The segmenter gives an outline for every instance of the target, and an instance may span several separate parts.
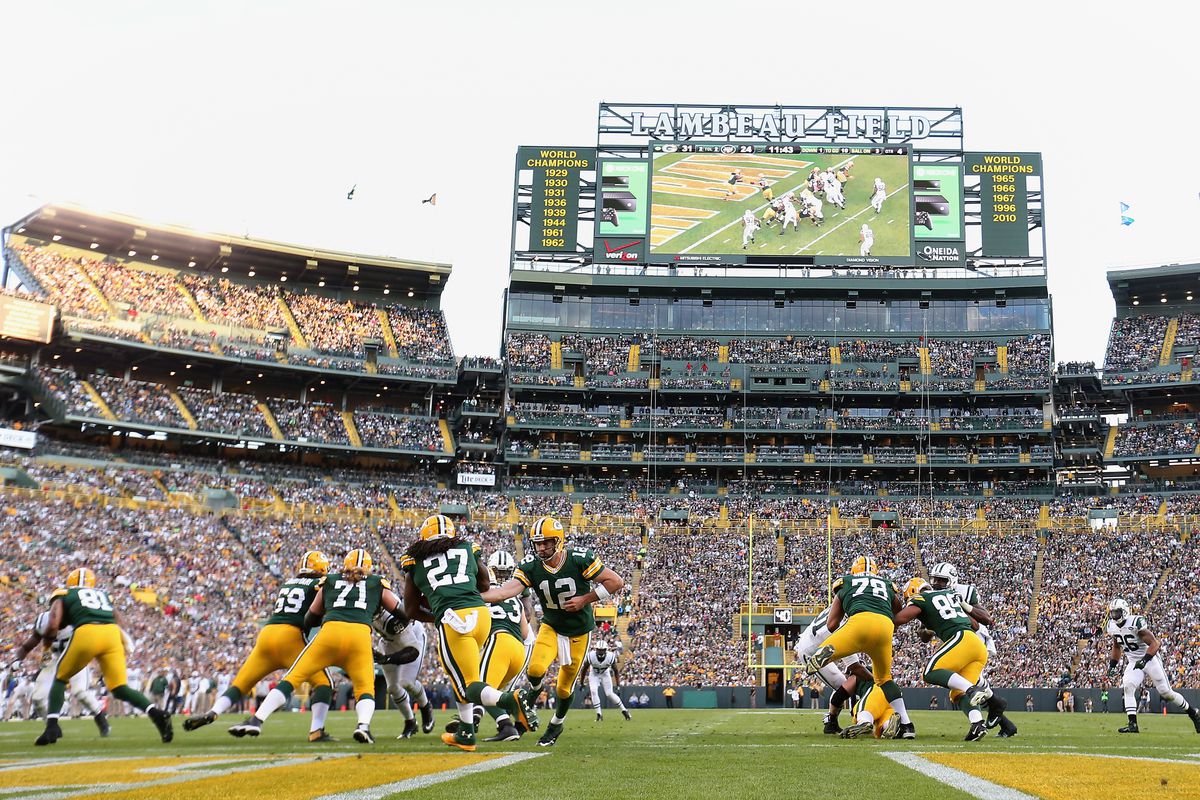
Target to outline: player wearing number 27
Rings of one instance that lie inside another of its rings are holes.
[[[190,716],[182,725],[187,732],[212,723],[254,688],[264,677],[276,671],[289,668],[304,649],[306,643],[302,632],[305,614],[312,604],[329,566],[329,558],[318,550],[305,551],[301,558],[297,575],[280,585],[273,606],[273,612],[257,636],[254,646],[229,687],[207,713]],[[323,730],[332,697],[331,681],[325,669],[313,674],[310,682],[313,688],[311,700],[312,718],[309,740],[316,742],[332,739]]]
[[[833,660],[862,652],[871,659],[873,679],[900,719],[898,738],[915,739],[915,731],[907,712],[900,688],[892,679],[894,616],[901,608],[895,584],[878,575],[875,558],[861,555],[853,563],[850,574],[836,579],[832,586],[833,598],[826,625],[831,633],[824,643],[805,663],[808,674],[816,673]]]
[[[371,623],[381,607],[390,612],[399,609],[400,603],[386,579],[372,573],[372,559],[364,549],[354,549],[345,556],[341,573],[330,573],[318,580],[318,589],[304,617],[303,624],[305,632],[320,624],[320,631],[304,647],[280,682],[267,696],[254,714],[242,724],[229,728],[233,736],[258,736],[264,723],[272,713],[288,703],[295,686],[305,682],[312,682],[329,667],[339,665],[350,679],[356,699],[357,726],[353,734],[356,741],[369,744],[375,743],[369,727],[374,711],[374,667]]]
[[[543,679],[551,663],[557,658],[559,666],[555,690],[556,704],[554,716],[537,744],[544,747],[554,745],[563,730],[563,722],[573,700],[577,679],[589,648],[591,632],[595,627],[591,604],[598,601],[607,601],[624,587],[624,580],[587,549],[565,549],[565,533],[561,522],[549,517],[541,517],[532,526],[529,537],[534,552],[523,560],[512,578],[497,588],[484,592],[482,597],[489,603],[499,603],[530,588],[536,593],[543,609],[543,618],[527,667],[531,699],[541,691]]]

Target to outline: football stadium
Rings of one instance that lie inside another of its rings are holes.
[[[960,109],[600,104],[596,138],[571,147],[517,147],[502,338],[490,355],[456,354],[442,300],[454,265],[216,232],[67,203],[44,203],[3,224],[0,465],[0,798],[429,798],[437,796],[679,797],[1127,798],[1200,796],[1200,483],[1198,263],[1108,271],[1114,311],[1103,363],[1058,361],[1043,220],[1043,159],[1016,136],[1009,151],[970,151]]]

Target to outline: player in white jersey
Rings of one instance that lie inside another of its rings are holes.
[[[59,630],[54,640],[47,645],[52,658],[45,663],[28,689],[29,702],[44,714],[59,658],[70,642],[74,629],[69,626]],[[86,666],[68,681],[67,698],[76,700],[94,719],[102,737],[107,737],[110,732],[110,725],[103,710],[94,693],[90,690],[91,670]],[[19,668],[19,664],[31,650],[44,641],[43,637],[49,625],[50,614],[47,610],[37,616],[28,637],[16,650],[12,667],[14,672]]]
[[[412,706],[415,701],[421,714],[420,730],[427,734],[433,731],[434,719],[432,706],[424,688],[418,679],[424,660],[428,632],[422,622],[406,620],[401,614],[381,611],[371,624],[381,643],[381,652],[376,652],[376,660],[381,666],[389,695],[398,708],[405,722],[403,732],[396,738],[403,739],[411,738],[418,730]]]
[[[845,199],[841,183],[835,176],[831,174],[825,184],[825,197],[827,201],[841,209],[845,209]]]
[[[842,709],[851,696],[851,690],[844,688],[848,681],[854,665],[862,664],[859,654],[855,653],[826,665],[815,673],[832,689],[829,708],[824,718],[824,734],[837,734],[841,732],[838,717]],[[831,607],[827,607],[813,618],[801,634],[794,647],[798,663],[802,663],[814,654],[833,632],[826,627]]]
[[[600,693],[601,687],[609,702],[619,708],[624,718],[630,721],[631,715],[624,705],[619,695],[614,689],[614,683],[619,684],[619,674],[616,666],[617,654],[614,650],[610,650],[606,642],[601,641],[587,654],[584,667],[589,688],[592,705],[596,713],[596,721],[602,721],[603,717],[600,702]]]
[[[754,242],[754,237],[756,232],[759,228],[759,221],[755,216],[753,210],[747,209],[744,213],[741,221],[743,225],[743,249],[747,249],[749,244]]]
[[[864,223],[860,229],[859,242],[860,240],[860,256],[867,257],[871,255],[871,250],[874,244],[874,233],[868,224]]]
[[[1123,599],[1115,599],[1109,603],[1109,619],[1106,626],[1106,633],[1114,638],[1110,656],[1110,674],[1115,672],[1123,652],[1126,663],[1122,681],[1125,709],[1128,716],[1128,725],[1119,729],[1119,733],[1139,733],[1136,694],[1148,677],[1162,699],[1185,712],[1193,722],[1196,732],[1200,734],[1200,709],[1190,706],[1186,699],[1172,689],[1165,675],[1160,650],[1161,643],[1149,629],[1144,617],[1132,615],[1128,602]]]
[[[881,213],[884,200],[886,199],[886,186],[884,182],[881,178],[877,177],[874,180],[874,190],[870,200],[871,205],[877,213]]]

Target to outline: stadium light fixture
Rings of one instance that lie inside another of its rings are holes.
[[[280,278],[280,282],[282,283],[287,281],[287,276],[285,275],[281,275]]]
[[[220,271],[223,273],[227,273],[229,268],[227,267],[229,266],[222,266]]]
[[[189,260],[187,265],[189,268],[193,268],[196,266],[196,262],[193,260]]]
[[[252,269],[248,271],[248,277],[254,278],[256,274],[255,270]]]
[[[361,289],[360,288],[357,284],[352,287],[353,291],[357,292]]]
[[[137,251],[132,249],[128,251],[128,255],[129,257],[133,257],[137,255]]]
[[[409,298],[413,298],[414,296],[414,290],[410,289],[407,294],[408,299]]]
[[[149,257],[151,261],[155,261],[159,260],[159,255],[157,254],[153,254]]]
[[[319,280],[318,283],[318,287],[322,287],[322,289],[325,285],[325,281],[323,280]]]
[[[1164,303],[1164,305],[1167,301],[1167,299],[1165,296],[1160,299],[1160,303]]]
[[[96,242],[92,242],[89,246],[89,248],[94,250],[98,248],[100,243]]]
[[[61,234],[55,234],[52,236],[52,240],[56,242],[61,240],[62,238]]]
[[[171,376],[175,376],[176,372],[176,371],[173,370],[169,372],[170,377]]]
[[[1193,295],[1189,293],[1189,294],[1186,295],[1186,300],[1190,302],[1191,301],[1193,300]]]
[[[21,227],[17,229],[17,233],[24,233],[26,229],[25,227]]]
[[[1134,299],[1132,304],[1135,306],[1136,306],[1140,305],[1140,301],[1136,299]]]

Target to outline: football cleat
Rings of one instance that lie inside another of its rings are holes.
[[[964,740],[969,742],[974,741],[978,741],[984,738],[987,734],[987,729],[983,721],[979,721],[970,724],[968,732]]]
[[[171,714],[155,706],[151,706],[147,711],[148,716],[159,732],[162,742],[167,743],[173,741],[173,728],[171,720]]]
[[[632,717],[628,709],[622,709],[622,715],[626,721],[631,721]]]
[[[880,733],[879,738],[884,739],[895,739],[899,733],[900,721],[898,715],[892,713],[889,717]]]
[[[433,710],[431,702],[419,707],[419,711],[421,716],[421,727],[422,733],[428,734],[432,732],[435,724]]]
[[[506,711],[515,723],[531,730],[536,728],[536,715],[531,715],[531,710],[526,703],[521,692],[515,691],[513,692],[506,692],[501,696],[498,706]],[[476,706],[477,712],[480,707]]]
[[[474,733],[464,733],[460,731],[455,733],[446,733],[442,734],[441,739],[444,744],[469,752],[474,752],[476,749],[476,738]]]
[[[560,723],[555,723],[551,722],[537,743],[539,747],[549,747],[554,745],[563,731],[563,725]]]
[[[841,726],[838,723],[833,717],[826,715],[824,719],[823,733],[827,735],[834,735],[839,734],[842,730]]]
[[[1010,738],[1017,735],[1018,729],[1016,725],[1012,722],[1005,715],[1000,718],[999,726],[1000,732],[997,734],[998,738]]]
[[[308,740],[310,743],[335,742],[339,740],[327,733],[323,727],[314,731],[310,731],[308,735]]]
[[[874,722],[863,722],[851,725],[842,730],[840,734],[840,738],[847,739],[855,739],[861,736],[874,734]]]
[[[1186,713],[1191,720],[1197,733],[1200,734],[1200,709],[1192,705]]]
[[[1129,733],[1136,734],[1140,732],[1137,722],[1130,722],[1125,726],[1118,729],[1118,733]]]
[[[994,694],[987,701],[987,710],[986,727],[993,728],[1000,724],[1007,707],[1007,702],[1000,696]]]
[[[602,713],[597,712],[596,717],[596,722],[602,722],[603,718]]]
[[[210,711],[203,714],[189,716],[183,723],[183,729],[190,732],[215,722],[217,715]]]
[[[252,715],[242,723],[229,727],[228,732],[235,737],[240,738],[247,736],[256,737],[261,734],[262,726],[262,721]]]
[[[500,742],[515,741],[520,739],[521,734],[516,727],[510,724],[502,724],[499,729],[496,735],[483,740],[487,742]]]
[[[474,705],[472,712],[473,725],[477,728],[481,722],[484,715],[484,711],[482,705]]]
[[[101,738],[104,738],[109,736],[111,732],[111,726],[107,719],[105,712],[101,711],[94,715],[94,720],[99,730]]]
[[[56,743],[62,736],[62,731],[59,725],[57,718],[48,718],[43,732],[35,741],[35,746],[44,746]]]
[[[423,521],[419,529],[419,539],[427,540],[456,537],[455,525],[446,515],[436,514],[428,517]]]
[[[406,719],[402,733],[396,738],[401,739],[407,739],[413,737],[418,732],[419,728],[415,719]]]
[[[976,708],[986,703],[992,697],[992,690],[987,686],[983,686],[976,684],[968,689],[965,694],[971,707]]]
[[[898,739],[916,740],[915,726],[912,722],[908,723],[901,723],[899,727]]]
[[[375,742],[368,725],[364,723],[359,723],[356,728],[353,734],[354,740],[360,743],[367,744],[374,744]]]
[[[830,645],[823,645],[814,652],[809,658],[804,661],[807,674],[814,674],[827,665],[833,659],[834,647]]]
[[[461,723],[461,720],[456,713],[444,727],[445,732],[453,734],[457,732]]]

